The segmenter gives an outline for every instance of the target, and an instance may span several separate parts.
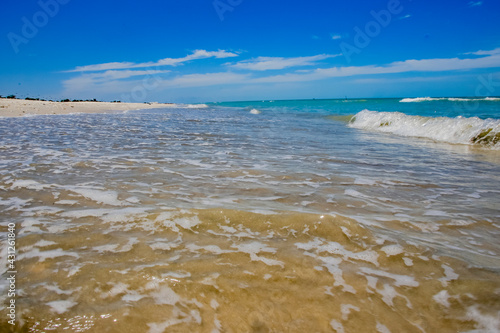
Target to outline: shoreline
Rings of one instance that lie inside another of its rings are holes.
[[[78,102],[60,102],[48,101],[30,100],[14,99],[0,98],[0,117],[19,117],[33,115],[56,115],[80,113],[104,113],[116,111],[124,111],[170,107],[176,104],[168,103],[135,103],[101,102],[86,101]]]

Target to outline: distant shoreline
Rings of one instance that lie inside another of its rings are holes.
[[[170,103],[132,103],[110,102],[87,101],[69,102],[60,102],[36,100],[30,100],[6,98],[0,98],[0,117],[18,117],[32,115],[51,115],[79,113],[103,113],[115,111],[122,111],[147,109],[171,107],[175,105]]]

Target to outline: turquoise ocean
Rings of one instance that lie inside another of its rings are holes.
[[[500,97],[424,98],[261,101],[171,105],[165,108],[102,114],[80,114],[0,118],[0,195],[2,279],[0,285],[2,312],[0,331],[60,332],[500,332]],[[16,327],[8,324],[8,224],[16,229]]]

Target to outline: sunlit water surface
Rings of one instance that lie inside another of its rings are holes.
[[[0,212],[2,219],[2,268],[7,267],[6,246],[7,223],[16,223],[17,316],[20,320],[15,329],[37,332],[337,332],[495,332],[500,330],[500,159],[498,150],[384,133],[350,126],[342,119],[304,109],[212,106],[204,108],[136,111],[123,114],[44,116],[0,120]],[[6,305],[7,273],[3,274],[1,297]],[[11,329],[4,315],[1,330]]]

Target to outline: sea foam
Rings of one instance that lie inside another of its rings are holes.
[[[188,105],[184,105],[183,107],[191,109],[201,109],[208,108],[208,105],[204,104],[186,104]]]
[[[418,97],[416,98],[403,98],[403,99],[399,101],[403,103],[417,102],[434,101],[441,100],[445,100],[445,98],[440,98],[422,97]]]
[[[434,118],[430,117],[412,116],[397,112],[383,112],[364,110],[355,115],[351,120],[349,126],[355,128],[371,130],[381,132],[390,133],[402,136],[427,138],[437,141],[458,144],[479,144],[490,147],[496,148],[500,148],[500,120],[496,119],[482,119],[475,117],[469,118],[459,117],[455,118],[441,117]]]
[[[473,101],[500,101],[500,98],[495,97],[475,98],[457,98],[449,97],[451,98],[446,98],[440,97],[442,98],[424,97],[417,97],[415,98],[404,98],[399,101],[402,103],[425,102],[440,101],[462,102]]]

